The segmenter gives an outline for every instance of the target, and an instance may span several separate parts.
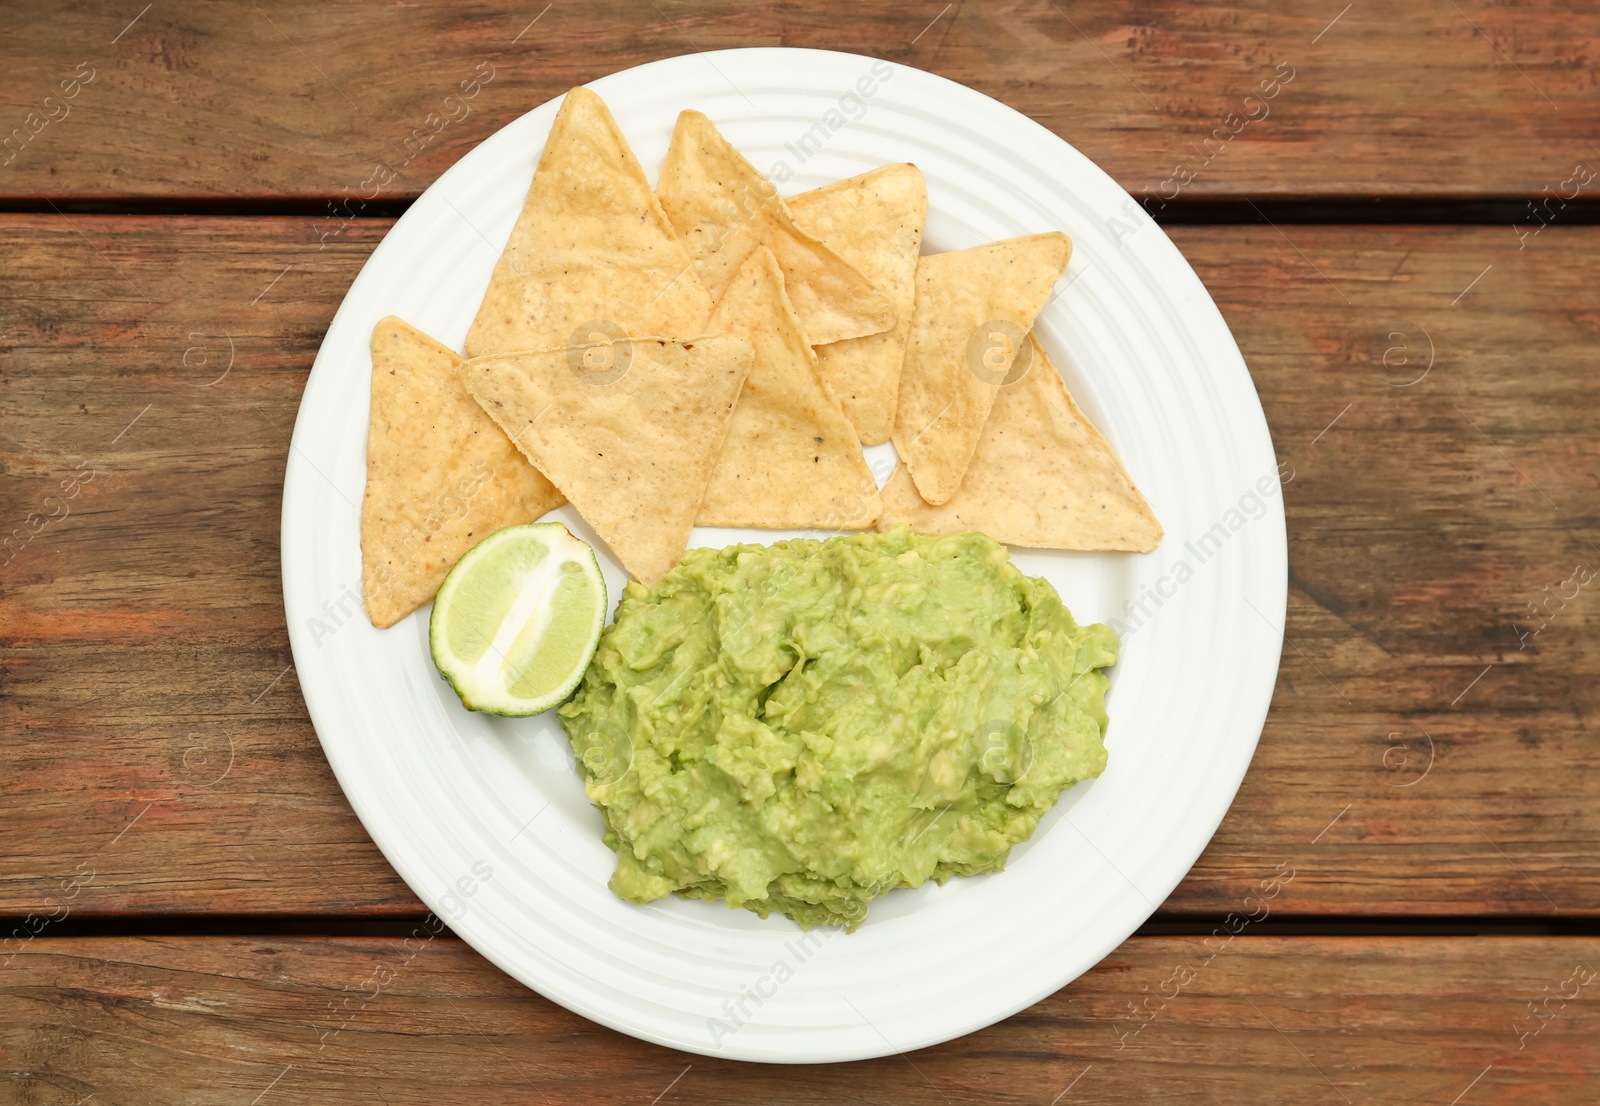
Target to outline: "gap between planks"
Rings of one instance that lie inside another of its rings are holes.
[[[1168,201],[1146,194],[1133,194],[1149,216],[1163,226],[1261,225],[1264,220],[1283,225],[1376,225],[1477,226],[1517,225],[1528,221],[1530,202],[1538,197],[1511,195],[1482,197],[1392,196],[1195,197]],[[300,218],[324,216],[337,197],[300,197],[240,196],[62,198],[26,195],[0,196],[0,215],[77,214],[189,217],[267,217]],[[1566,203],[1559,213],[1562,225],[1600,225],[1600,197],[1578,196]],[[372,201],[347,216],[349,220],[392,220],[406,213],[415,197]]]

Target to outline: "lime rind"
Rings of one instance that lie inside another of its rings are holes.
[[[460,559],[437,592],[429,625],[430,649],[436,666],[468,709],[510,717],[538,714],[565,701],[578,686],[596,650],[608,607],[607,587],[592,548],[571,534],[561,522],[512,526],[488,536]],[[560,644],[577,642],[582,648],[562,648]]]

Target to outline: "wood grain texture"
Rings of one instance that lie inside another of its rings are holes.
[[[1586,728],[1598,705],[1600,586],[1552,602],[1578,564],[1600,571],[1600,449],[1593,432],[1600,230],[1554,225],[1525,246],[1504,228],[1193,228],[1174,233],[1232,325],[1258,386],[1286,475],[1291,585],[1285,655],[1271,714],[1251,771],[1213,843],[1164,909],[1216,916],[1230,910],[1281,862],[1297,871],[1279,913],[1600,915],[1600,753]],[[73,912],[420,912],[352,815],[322,756],[291,670],[277,558],[281,483],[291,427],[307,371],[335,306],[388,223],[363,220],[319,250],[313,219],[0,216],[0,383],[0,515],[10,533],[62,508],[60,481],[93,469],[93,478],[0,569],[0,709],[6,744],[0,803],[0,915],[41,908],[75,870],[97,873]]]
[[[1579,160],[1600,165],[1592,128],[1600,54],[1593,8],[1583,3],[1300,6],[1288,12],[1268,0],[1159,6],[1136,0],[1011,3],[798,5],[785,0],[531,5],[328,5],[300,2],[269,5],[155,5],[131,23],[140,5],[11,5],[0,47],[0,140],[0,197],[337,197],[361,194],[379,162],[399,174],[374,200],[413,197],[459,157],[503,124],[572,86],[645,61],[718,48],[777,45],[839,49],[881,56],[968,84],[1030,115],[1077,146],[1135,193],[1189,196],[1536,195],[1568,178]],[[1288,78],[1268,102],[1245,98],[1278,78]],[[445,102],[465,82],[478,89],[470,101]]]
[[[1098,1103],[1379,1102],[1592,1103],[1600,1076],[1599,954],[1588,940],[1513,938],[1420,939],[1254,938],[1241,935],[1210,960],[1193,940],[1136,937],[1075,983],[1005,1022],[935,1048],[854,1064],[791,1068],[739,1063],[648,1045],[597,1026],[529,992],[455,940],[291,939],[41,939],[0,971],[0,1084],[16,1102],[185,1103],[191,1106],[374,1101],[396,1106],[454,1100],[562,1103]],[[872,995],[853,999],[870,1019]]]

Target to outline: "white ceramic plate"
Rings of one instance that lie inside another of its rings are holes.
[[[605,886],[614,865],[554,717],[504,720],[467,713],[433,669],[426,646],[426,609],[386,632],[373,629],[360,609],[359,504],[363,495],[372,325],[393,312],[458,350],[521,204],[559,102],[536,108],[482,143],[428,189],[372,254],[335,316],[304,390],[285,482],[282,541],[285,602],[298,677],[325,754],[366,829],[411,888],[467,942],[516,979],[578,1013],[632,1035],[693,1052],[762,1061],[817,1062],[865,1058],[929,1045],[991,1024],[1055,991],[1098,962],[1144,921],[1193,864],[1232,801],[1258,739],[1277,672],[1286,595],[1286,545],[1277,466],[1259,400],[1234,341],[1202,284],[1170,241],[1105,173],[1045,128],[978,92],[917,70],[865,57],[809,50],[752,49],[679,56],[595,82],[650,174],[661,164],[678,110],[698,107],[788,194],[900,160],[920,165],[930,192],[926,253],[1059,228],[1075,241],[1071,266],[1036,328],[1079,403],[1116,447],[1167,529],[1163,545],[1148,556],[1016,552],[1017,564],[1052,581],[1081,622],[1118,618],[1124,642],[1109,701],[1109,770],[1068,793],[1001,873],[889,894],[857,933],[803,932],[790,921],[678,898],[642,907],[620,901]],[[774,540],[773,532],[696,530],[695,545]],[[624,576],[600,547],[614,600]],[[871,452],[881,479],[893,459],[887,445]],[[560,515],[584,538],[590,533],[566,507]]]

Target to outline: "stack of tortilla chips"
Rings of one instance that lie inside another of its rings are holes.
[[[534,520],[568,500],[630,573],[650,585],[677,564],[694,525],[842,529],[901,524],[936,534],[978,529],[1011,544],[1070,549],[1151,549],[1162,531],[1103,437],[1085,420],[1029,331],[1067,264],[1071,243],[1061,234],[1035,235],[953,253],[920,257],[928,195],[914,165],[891,165],[787,199],[697,111],[682,112],[655,191],[600,97],[576,87],[563,101],[521,212],[466,339],[464,359],[392,316],[375,328],[367,486],[362,515],[363,585],[373,624],[390,626],[429,600],[459,556],[497,529]],[[880,494],[861,448],[893,439],[903,463]]]

